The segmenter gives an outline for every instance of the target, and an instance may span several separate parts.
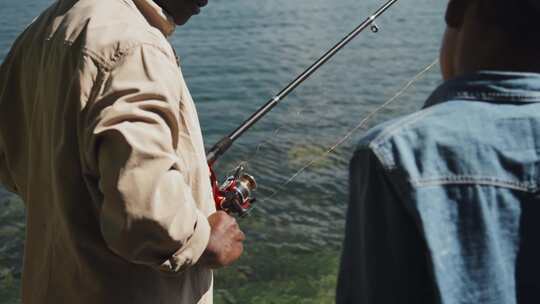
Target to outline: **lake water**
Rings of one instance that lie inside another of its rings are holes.
[[[299,303],[298,298],[306,299],[305,303],[325,303],[330,301],[342,237],[347,200],[347,165],[355,145],[365,129],[360,130],[334,152],[306,170],[286,185],[282,184],[307,163],[317,158],[371,112],[391,97],[408,81],[437,58],[440,39],[443,31],[443,16],[445,1],[421,0],[402,0],[377,21],[381,31],[376,34],[367,31],[327,64],[241,139],[219,164],[217,170],[222,176],[241,162],[247,162],[249,170],[259,181],[259,203],[251,217],[240,222],[248,237],[246,256],[235,267],[217,274],[217,303]],[[227,134],[378,7],[383,0],[274,0],[270,1],[236,0],[210,0],[209,6],[186,26],[177,29],[172,42],[180,57],[182,69],[198,108],[207,147]],[[0,282],[4,280],[4,293],[17,288],[24,227],[21,203],[0,203],[0,242]],[[52,2],[47,0],[0,0],[0,61],[4,58],[17,35],[40,11]],[[435,67],[390,106],[369,122],[368,126],[419,109],[429,94],[440,82],[439,67]],[[329,289],[322,295],[314,295],[297,287],[298,282],[309,284],[314,281],[323,282],[312,290]],[[274,294],[253,289],[270,289],[283,288]],[[7,296],[5,302],[17,302],[16,296]],[[275,282],[289,282],[285,287]],[[265,293],[271,300],[260,295]]]

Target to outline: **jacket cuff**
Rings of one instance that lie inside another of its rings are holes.
[[[208,220],[198,209],[197,212],[197,220],[195,226],[194,233],[185,245],[170,258],[159,267],[159,270],[170,273],[180,273],[197,263],[197,262],[204,252],[208,244],[211,230]]]

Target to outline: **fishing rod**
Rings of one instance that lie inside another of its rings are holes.
[[[217,179],[213,170],[213,166],[216,162],[233,144],[240,137],[307,79],[322,66],[362,32],[369,27],[373,33],[377,33],[379,29],[375,21],[378,18],[399,0],[388,0],[388,1],[328,51],[307,69],[253,114],[231,133],[220,140],[207,152],[207,159],[211,173],[211,180],[217,209],[236,214],[241,216],[245,215],[255,200],[253,192],[257,186],[255,179],[251,176],[245,173],[242,166],[238,167],[233,175],[228,177],[222,185],[218,184]]]

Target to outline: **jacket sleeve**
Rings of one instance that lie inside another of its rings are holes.
[[[346,232],[342,255],[336,295],[338,304],[359,303],[373,304],[378,303],[435,303],[426,254],[427,249],[421,233],[405,204],[407,200],[403,184],[392,173],[385,170],[370,148],[363,148],[356,152],[350,166],[350,193],[346,224]]]
[[[179,272],[196,263],[206,247],[209,239],[210,227],[206,217],[198,210],[186,178],[187,168],[182,156],[183,147],[178,147],[178,136],[188,136],[187,131],[181,126],[179,114],[180,100],[179,70],[174,60],[159,48],[149,45],[143,45],[130,50],[116,66],[102,76],[103,84],[98,97],[89,105],[86,131],[89,135],[88,143],[84,149],[88,165],[96,174],[103,199],[99,217],[103,238],[110,249],[118,255],[133,263],[142,264],[170,272]]]

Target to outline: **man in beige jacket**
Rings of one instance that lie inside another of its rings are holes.
[[[38,17],[18,39],[0,69],[0,182],[23,198],[27,211],[27,224],[22,293],[22,303],[177,303],[212,303],[212,268],[228,265],[241,255],[244,236],[234,219],[221,212],[215,212],[201,132],[194,104],[183,79],[174,52],[166,38],[173,33],[175,24],[183,24],[205,4],[207,0],[161,0],[159,5],[149,0],[59,0]]]

